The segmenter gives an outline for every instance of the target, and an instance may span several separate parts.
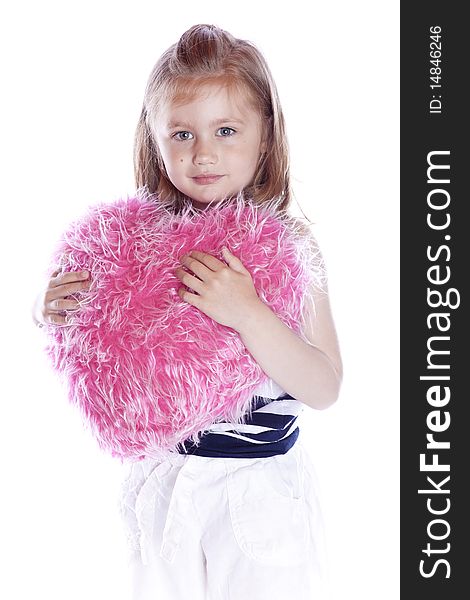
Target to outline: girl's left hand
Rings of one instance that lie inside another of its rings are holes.
[[[251,275],[240,260],[225,248],[222,252],[228,266],[217,258],[204,252],[195,250],[180,258],[181,263],[195,275],[188,273],[181,267],[177,268],[175,273],[179,280],[197,293],[191,293],[181,287],[177,290],[180,298],[196,307],[220,324],[227,326],[239,331],[247,315],[262,302],[258,296]]]

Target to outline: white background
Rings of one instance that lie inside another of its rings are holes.
[[[68,600],[127,599],[123,533],[117,507],[121,464],[104,455],[83,429],[77,412],[67,403],[59,383],[42,353],[43,334],[30,320],[31,305],[42,284],[52,247],[63,229],[90,204],[133,191],[132,144],[147,77],[158,56],[194,23],[212,23],[255,43],[265,55],[276,80],[287,123],[296,198],[314,225],[329,270],[330,294],[344,361],[344,382],[339,402],[323,413],[306,408],[302,416],[302,435],[318,470],[329,545],[334,600],[396,600],[399,596],[399,394],[398,326],[399,322],[399,221],[398,2],[349,1],[323,2],[173,2],[83,0],[79,2],[29,1],[12,3],[1,15],[2,141],[2,348],[1,523],[1,597],[10,600],[36,598]]]

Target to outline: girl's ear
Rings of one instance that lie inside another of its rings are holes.
[[[264,125],[262,129],[262,133],[260,145],[260,155],[266,154],[267,152],[267,144],[269,137],[270,127],[271,129],[272,118],[270,117],[269,119],[264,122]]]
[[[260,143],[259,151],[261,156],[267,152],[267,134],[266,130],[265,130],[262,135],[262,137]]]

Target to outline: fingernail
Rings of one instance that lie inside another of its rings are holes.
[[[88,275],[88,271],[85,270],[81,272],[81,276],[83,277],[87,277]]]

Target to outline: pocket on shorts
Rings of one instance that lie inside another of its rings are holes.
[[[248,556],[254,560],[266,564],[282,566],[290,566],[302,564],[308,561],[308,554],[310,547],[310,536],[307,505],[305,499],[303,479],[303,466],[299,459],[297,451],[283,455],[260,459],[255,459],[250,463],[245,462],[239,466],[232,466],[227,474],[228,495],[231,519],[235,537],[240,548]]]

